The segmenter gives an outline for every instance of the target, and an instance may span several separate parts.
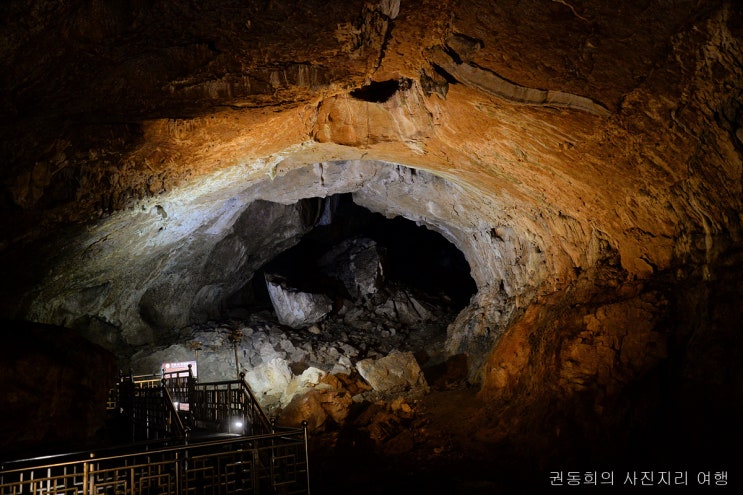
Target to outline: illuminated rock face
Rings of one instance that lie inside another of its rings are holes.
[[[382,162],[346,161],[320,164],[298,169],[271,179],[239,181],[244,169],[238,167],[213,182],[203,180],[193,189],[164,194],[133,209],[112,215],[96,228],[66,242],[66,256],[47,277],[29,307],[30,318],[61,325],[88,328],[91,321],[103,321],[120,332],[112,340],[130,345],[154,344],[168,331],[218,317],[227,300],[253,277],[253,273],[276,254],[294,245],[318,220],[321,212],[319,198],[338,193],[353,192],[354,202],[390,217],[401,215],[439,232],[463,252],[479,289],[472,308],[464,313],[450,331],[451,349],[456,353],[474,351],[475,374],[498,334],[529,302],[540,284],[560,260],[542,247],[550,234],[542,227],[535,231],[522,230],[498,208],[498,200],[484,203],[468,194],[465,189],[433,175]],[[468,345],[469,333],[478,333],[476,347]],[[481,326],[493,328],[483,337]]]
[[[389,217],[400,215],[440,233],[464,254],[478,290],[447,331],[446,352],[467,355],[469,381],[480,384],[489,407],[511,406],[490,433],[496,439],[523,437],[534,445],[555,439],[556,424],[580,410],[586,439],[595,429],[622,430],[619,418],[632,402],[635,425],[663,423],[649,412],[663,409],[648,398],[665,389],[663,408],[690,407],[688,394],[705,388],[712,404],[722,400],[725,390],[741,390],[739,308],[731,302],[740,294],[743,128],[743,12],[735,1],[615,3],[539,1],[403,2],[201,2],[184,4],[66,1],[29,6],[13,1],[7,11],[17,22],[3,24],[2,158],[3,168],[2,315],[75,327],[91,339],[123,353],[160,342],[173,330],[222,316],[226,304],[268,260],[297,243],[322,217],[322,197],[349,192],[357,204]],[[541,423],[551,432],[530,433],[549,403],[564,403],[563,418]],[[740,393],[728,399],[734,412],[741,410]]]
[[[280,279],[267,277],[266,281],[269,294],[275,312],[280,323],[295,328],[306,328],[322,320],[332,309],[332,300],[323,294],[314,294],[297,290],[282,283]]]

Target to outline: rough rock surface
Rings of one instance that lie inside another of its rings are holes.
[[[401,393],[426,394],[428,387],[420,366],[439,366],[445,358],[446,322],[454,316],[443,309],[432,306],[431,320],[425,323],[416,322],[410,324],[391,315],[374,312],[375,304],[357,306],[347,300],[342,312],[330,315],[320,323],[296,329],[280,323],[275,314],[266,312],[251,314],[248,320],[232,320],[194,325],[172,336],[169,345],[144,348],[127,360],[126,367],[134,370],[135,374],[159,374],[162,363],[197,360],[199,380],[203,382],[233,379],[241,372],[264,407],[271,412],[284,408],[295,398],[313,390],[329,374],[353,375],[361,365],[367,389],[356,391],[356,395],[372,389],[388,397]],[[375,296],[391,302],[393,297],[401,298],[398,291],[392,293],[385,287]]]
[[[415,358],[412,353],[395,350],[386,356],[378,359],[365,359],[356,363],[356,367],[360,374],[372,387],[376,391],[382,393],[398,393],[408,391],[415,393],[424,393],[428,391],[428,386],[421,370]]]
[[[328,274],[335,277],[341,281],[351,298],[355,300],[373,295],[379,290],[384,274],[384,262],[378,248],[373,240],[361,238],[352,238],[340,244],[322,256],[318,261]]]
[[[443,348],[448,356],[466,355],[469,381],[482,385],[485,428],[473,429],[482,445],[517,445],[543,456],[599,451],[619,440],[616,456],[655,452],[639,439],[659,429],[665,457],[710,450],[710,437],[737,447],[742,440],[724,429],[741,411],[740,255],[743,238],[743,7],[737,0],[610,2],[528,0],[288,2],[281,1],[105,2],[10,0],[0,16],[0,158],[2,162],[0,315],[70,327],[123,355],[153,352],[197,327],[229,316],[229,305],[274,255],[290,248],[323,217],[318,198],[351,191],[357,204],[389,217],[402,216],[442,234],[465,255],[478,291],[450,325]],[[384,356],[411,334],[441,337],[441,333],[364,323],[350,310],[349,325],[335,317],[320,333],[354,327],[346,343],[359,351],[368,338]],[[688,443],[679,445],[663,419],[670,417]],[[337,369],[354,369],[334,344]],[[374,294],[386,317],[388,294]]]
[[[286,282],[279,277],[266,275],[266,282],[269,295],[279,323],[295,328],[307,327],[322,320],[332,309],[332,302],[327,295],[303,292],[287,286]]]

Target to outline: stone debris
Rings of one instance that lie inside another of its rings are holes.
[[[306,327],[322,320],[332,309],[332,302],[329,297],[323,294],[316,294],[305,292],[290,288],[283,279],[274,275],[266,274],[266,283],[271,302],[280,323],[296,329]]]
[[[315,335],[319,335],[321,333],[321,329],[316,325],[313,325],[308,328],[308,330],[309,332]]]
[[[271,402],[281,399],[292,380],[292,373],[289,367],[289,363],[284,359],[276,357],[269,361],[248,370],[245,375],[245,379],[255,394]]]
[[[384,253],[371,239],[353,238],[339,244],[320,259],[326,276],[338,282],[345,290],[342,296],[307,292],[293,288],[290,280],[278,274],[265,274],[265,281],[274,312],[263,310],[249,311],[242,318],[191,326],[178,331],[179,342],[137,354],[132,360],[133,369],[157,372],[161,364],[176,356],[178,361],[186,361],[198,347],[199,381],[218,381],[235,377],[239,369],[263,406],[269,413],[283,410],[288,416],[312,413],[317,426],[344,417],[343,407],[378,400],[391,400],[402,394],[411,397],[421,396],[429,390],[420,365],[434,366],[446,358],[447,323],[456,317],[447,304],[384,279]],[[398,404],[394,414],[410,415],[410,411]],[[335,376],[352,377],[342,383]],[[230,337],[240,334],[238,341]]]
[[[412,353],[394,350],[385,357],[378,359],[365,359],[356,363],[356,367],[360,374],[372,387],[376,391],[382,393],[391,393],[410,392],[423,394],[428,391],[428,386],[420,367]]]
[[[139,352],[132,359],[129,366],[138,373],[158,373],[163,362],[197,360],[193,343],[198,343],[198,372],[200,381],[216,381],[235,378],[238,366],[263,406],[269,411],[285,407],[296,397],[314,389],[320,376],[337,375],[358,375],[359,361],[368,379],[359,378],[368,388],[353,392],[354,400],[365,401],[372,390],[376,394],[393,394],[400,390],[422,394],[427,388],[419,366],[430,366],[445,359],[446,322],[454,317],[443,308],[432,308],[433,319],[412,325],[396,320],[389,315],[380,315],[370,309],[374,305],[371,298],[368,304],[355,305],[352,301],[344,301],[347,311],[328,314],[322,321],[296,329],[278,322],[277,315],[267,311],[252,313],[246,319],[212,322],[188,327],[178,333],[179,342]],[[414,298],[400,295],[402,289],[386,287],[381,289],[375,298],[388,300],[396,295],[401,301]],[[238,330],[242,334],[240,342],[231,342],[229,336]],[[384,369],[390,376],[383,380],[380,375]],[[413,353],[424,357],[418,364]],[[363,320],[365,330],[358,330]],[[235,361],[235,350],[238,358],[237,367]]]
[[[282,412],[281,423],[295,426],[307,419],[309,429],[316,431],[324,428],[329,421],[339,425],[343,425],[348,416],[353,402],[349,393],[345,391],[336,389],[327,385],[323,387],[319,387],[304,394],[294,396],[292,400]]]

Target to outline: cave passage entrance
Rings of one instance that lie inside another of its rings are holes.
[[[470,274],[470,268],[462,252],[440,234],[403,217],[387,218],[354,203],[351,192],[318,199],[316,225],[293,247],[277,255],[257,272],[242,292],[246,308],[252,313],[273,310],[265,278],[279,277],[290,290],[326,295],[332,302],[332,310],[316,327],[322,330],[320,338],[334,339],[342,336],[364,352],[384,353],[396,349],[431,355],[442,353],[447,326],[468,303],[478,289]]]
[[[385,279],[390,282],[406,286],[424,297],[457,311],[465,307],[478,288],[470,275],[470,268],[462,252],[440,234],[403,217],[387,218],[354,203],[351,193],[335,195],[322,199],[321,210],[315,228],[305,235],[297,245],[281,253],[262,268],[261,273],[276,273],[289,279],[297,289],[313,291],[322,290],[337,291],[340,287],[328,275],[328,270],[337,272],[339,267],[324,267],[322,257],[341,244],[356,239],[371,239],[378,247],[384,263]],[[264,305],[271,304],[261,277],[254,277],[255,303]]]

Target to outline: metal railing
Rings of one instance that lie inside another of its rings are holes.
[[[198,383],[189,366],[189,370],[162,373],[161,378],[155,378],[151,375],[144,376],[122,375],[115,391],[116,400],[119,412],[129,419],[132,424],[132,441],[160,439],[168,437],[183,438],[187,429],[247,435],[259,435],[273,432],[273,427],[245,379],[245,373],[241,373],[239,379],[205,383]]]
[[[122,389],[128,386],[132,386],[136,388],[159,388],[162,384],[162,377],[159,375],[131,375],[133,374],[126,375],[122,372],[120,372],[119,382],[109,389],[107,400],[107,410],[118,410],[122,397]]]
[[[88,453],[14,461],[0,466],[0,495],[40,494],[57,495],[84,495],[103,494],[119,495],[256,494],[310,494],[306,422],[302,428],[277,430],[270,434],[188,444],[172,447],[140,446],[140,451],[116,454]]]
[[[194,383],[191,390],[191,414],[198,421],[214,426],[223,431],[248,435],[263,434],[271,432],[273,428],[268,418],[245,380],[245,374],[241,372],[239,380],[233,380],[200,384]]]
[[[169,438],[184,438],[186,434],[186,429],[172,399],[164,379],[159,380],[159,386],[155,386],[155,380],[147,380],[143,382],[137,382],[130,376],[128,377],[123,376],[118,385],[118,398],[119,410],[124,416],[129,418],[132,430],[131,437],[133,441]]]

